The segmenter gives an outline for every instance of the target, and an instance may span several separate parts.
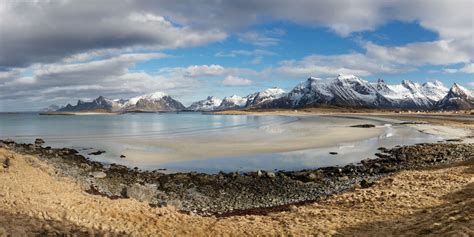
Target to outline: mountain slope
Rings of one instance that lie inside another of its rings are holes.
[[[178,111],[186,109],[181,103],[175,100],[168,95],[164,93],[160,92],[156,92],[154,93],[148,94],[141,96],[135,97],[130,99],[126,102],[122,111],[147,111],[151,112],[162,111]]]
[[[247,101],[245,107],[248,108],[261,108],[268,107],[270,106],[272,101],[280,98],[286,95],[284,90],[283,90],[279,88],[270,88],[263,91],[252,94],[248,96],[247,97]]]
[[[99,97],[89,102],[85,102],[81,100],[78,100],[77,104],[74,106],[70,104],[62,108],[57,110],[59,112],[71,112],[90,111],[94,111],[101,110],[109,112],[116,112],[122,109],[123,107],[122,101],[108,99],[102,96],[99,96]]]
[[[399,85],[387,85],[384,81],[379,79],[376,83],[371,83],[353,75],[339,75],[338,77],[328,79],[310,78],[298,85],[286,95],[269,103],[272,108],[295,108],[309,106],[315,106],[326,105],[354,107],[383,108],[429,109],[447,93],[448,89],[439,82],[429,82],[422,85],[406,80]]]
[[[222,100],[216,97],[212,96],[208,96],[205,100],[201,100],[193,103],[188,107],[187,106],[187,110],[194,111],[211,111],[215,110],[219,107],[222,102]]]
[[[435,108],[439,110],[461,110],[474,109],[474,96],[472,92],[456,83],[454,83],[454,84],[450,89],[447,95],[435,105]]]
[[[100,96],[92,101],[86,102],[79,100],[75,106],[70,104],[56,111],[60,112],[73,112],[96,111],[118,112],[137,111],[176,111],[183,110],[185,107],[179,102],[173,99],[165,93],[159,92],[149,94],[132,98],[128,100],[114,100],[110,99]]]
[[[241,97],[236,95],[232,95],[232,96],[224,98],[221,103],[216,109],[217,110],[222,110],[239,109],[245,107],[246,104],[248,99],[247,97]]]

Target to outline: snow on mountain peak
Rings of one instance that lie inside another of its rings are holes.
[[[166,96],[169,96],[165,93],[161,92],[153,92],[155,93],[150,93],[145,95],[134,97],[130,99],[129,98],[128,104],[133,105],[135,105],[138,101],[142,99],[147,100],[153,101],[155,100],[159,100]]]
[[[456,83],[455,82],[449,91],[456,95],[461,96],[465,95],[469,97],[473,97],[472,92],[469,90]]]
[[[349,74],[338,74],[337,79],[344,80],[360,79],[357,76]]]

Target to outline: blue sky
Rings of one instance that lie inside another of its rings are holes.
[[[114,5],[79,1],[29,2],[8,1],[0,6],[0,99],[0,110],[5,111],[20,107],[27,111],[53,104],[73,103],[78,99],[91,99],[101,95],[113,98],[124,98],[157,91],[166,92],[186,104],[213,95],[223,97],[235,94],[242,96],[271,87],[278,87],[289,90],[309,76],[328,78],[343,74],[354,74],[370,81],[382,78],[391,85],[407,79],[420,83],[435,80],[441,81],[449,88],[455,81],[468,88],[474,88],[474,53],[473,0],[433,1],[428,4],[422,0],[389,2],[369,0],[315,1],[217,1],[203,1],[194,7],[184,2],[158,1],[152,3],[136,0]]]

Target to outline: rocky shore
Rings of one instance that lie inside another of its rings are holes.
[[[359,164],[353,164],[342,167],[329,167],[311,170],[270,172],[264,171],[245,173],[221,173],[213,175],[200,173],[187,173],[165,174],[155,171],[143,171],[115,164],[107,165],[87,159],[75,150],[66,148],[58,149],[43,146],[44,142],[38,138],[34,144],[20,144],[10,140],[0,140],[0,147],[6,148],[20,154],[34,155],[43,161],[53,166],[59,175],[71,177],[83,187],[88,193],[106,196],[113,199],[131,198],[148,203],[152,206],[172,206],[183,212],[205,215],[222,216],[265,212],[276,209],[283,210],[289,209],[291,204],[305,203],[322,199],[330,195],[347,191],[357,188],[366,188],[371,186],[373,182],[383,177],[404,170],[418,169],[464,161],[474,157],[474,144],[462,144],[449,142],[436,144],[419,144],[411,146],[389,148],[380,148],[378,153],[371,159],[364,160]],[[3,166],[9,166],[4,162]]]

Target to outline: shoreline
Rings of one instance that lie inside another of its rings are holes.
[[[439,144],[426,144],[389,148],[381,148],[375,159],[365,160],[359,165],[351,165],[290,172],[277,172],[221,173],[214,175],[191,173],[164,174],[154,171],[142,171],[118,165],[105,166],[81,156],[73,149],[54,149],[33,144],[17,144],[12,141],[0,141],[0,188],[0,195],[5,201],[0,206],[0,233],[107,233],[140,235],[161,233],[166,235],[225,234],[263,235],[288,234],[305,235],[319,233],[326,235],[362,235],[370,232],[374,235],[387,234],[399,235],[403,234],[418,235],[423,234],[472,233],[473,207],[473,190],[474,144],[472,140],[472,129],[461,126],[454,128],[443,125],[423,124],[417,120],[406,125],[428,133],[442,133],[459,138]],[[36,199],[47,198],[44,204]],[[411,229],[401,228],[412,225]],[[69,214],[62,215],[65,209]]]
[[[241,213],[237,215],[217,217],[204,217],[179,213],[174,206],[156,208],[132,198],[126,199],[113,199],[84,192],[80,183],[70,177],[57,172],[58,169],[34,156],[22,155],[0,148],[0,194],[3,198],[0,204],[0,233],[17,235],[34,234],[112,234],[141,236],[153,234],[194,236],[199,235],[306,235],[314,234],[363,236],[369,234],[378,235],[465,234],[473,233],[472,225],[473,215],[473,174],[474,162],[473,157],[464,162],[397,172],[373,182],[370,187],[355,186],[346,192],[303,205],[289,205],[284,209],[267,209],[263,212]],[[4,165],[9,158],[9,166]]]
[[[179,210],[188,213],[206,216],[224,216],[236,213],[245,213],[249,210],[258,209],[274,208],[294,204],[311,202],[323,199],[338,193],[346,192],[356,186],[370,186],[377,180],[404,170],[410,170],[461,162],[474,156],[474,144],[449,143],[433,144],[422,144],[390,148],[379,148],[380,152],[375,154],[376,158],[366,159],[359,164],[351,164],[340,167],[327,167],[295,171],[262,171],[242,173],[237,172],[210,174],[191,172],[166,174],[155,171],[143,171],[115,164],[105,165],[99,162],[92,161],[81,155],[76,150],[67,148],[57,149],[31,144],[18,144],[10,140],[0,141],[0,146],[19,154],[35,156],[43,162],[50,165],[63,176],[72,178],[81,185],[87,193],[108,197],[112,199],[124,199],[131,198],[148,203],[153,206],[159,207],[174,206]]]

